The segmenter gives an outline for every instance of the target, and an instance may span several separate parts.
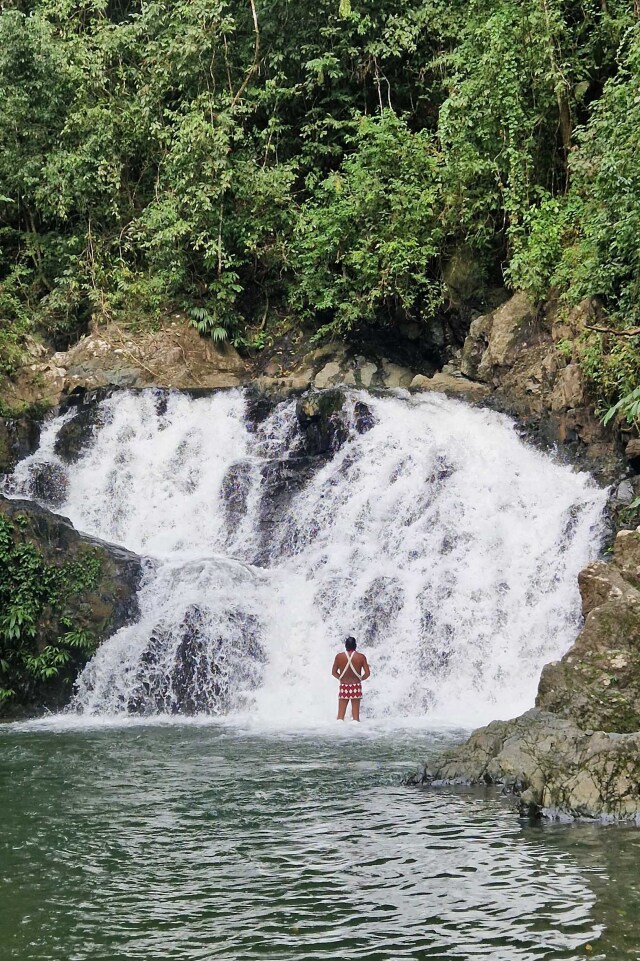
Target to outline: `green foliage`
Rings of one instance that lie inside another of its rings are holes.
[[[638,162],[638,130],[640,126],[640,24],[636,20],[622,36],[619,71],[605,83],[601,98],[594,104],[586,125],[577,130],[570,166],[570,189],[564,197],[547,196],[528,216],[528,230],[509,265],[511,281],[543,298],[552,284],[564,293],[565,299],[574,304],[584,297],[597,297],[607,311],[612,327],[625,331],[640,324],[640,166]],[[601,333],[587,334],[581,349],[581,364],[601,409],[625,414],[632,408],[627,401],[640,380],[640,337]],[[620,18],[614,23],[616,36],[631,20]]]
[[[377,118],[361,117],[356,134],[350,140],[354,148],[337,171],[318,184],[299,220],[294,248],[294,262],[299,280],[292,301],[311,317],[318,313],[329,320],[321,332],[343,333],[370,321],[399,321],[412,317],[430,317],[443,298],[436,262],[442,246],[440,160],[431,135],[424,132],[412,133],[405,122],[388,109]]]
[[[640,385],[624,396],[615,404],[609,408],[603,418],[603,423],[607,424],[616,416],[620,416],[629,424],[633,424],[640,425]]]
[[[0,703],[15,700],[22,703],[35,695],[42,684],[69,677],[71,668],[85,662],[95,649],[95,642],[84,626],[76,621],[70,612],[70,605],[77,593],[95,588],[100,572],[100,561],[93,555],[59,566],[47,563],[34,545],[19,533],[26,527],[26,519],[18,516],[12,524],[7,518],[0,516]]]
[[[494,284],[504,280],[542,300],[554,286],[570,301],[597,295],[618,327],[640,324],[640,166],[638,162],[640,46],[637,4],[618,0],[320,0],[312,5],[282,0],[255,4],[215,0],[113,4],[88,0],[30,0],[0,8],[0,374],[11,374],[24,358],[25,337],[37,330],[62,346],[76,337],[92,314],[154,320],[169,304],[188,304],[195,327],[216,340],[257,347],[245,329],[293,308],[321,332],[344,332],[412,317],[427,322],[440,304],[442,267],[458,250],[467,250]],[[595,336],[584,342],[583,367],[601,405],[610,406],[636,386],[640,369],[637,339]]]
[[[606,85],[587,126],[580,132],[579,147],[572,161],[572,193],[575,198],[576,228],[575,242],[566,250],[560,276],[570,283],[574,299],[598,295],[613,318],[628,326],[640,323],[640,166],[638,158],[638,131],[640,127],[640,22],[626,37],[620,71]]]

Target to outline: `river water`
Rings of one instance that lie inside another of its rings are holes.
[[[254,729],[213,723],[128,724],[78,728],[60,723],[12,726],[0,729],[0,808],[2,812],[0,899],[0,939],[3,961],[249,961],[261,958],[289,961],[468,959],[518,961],[639,958],[640,950],[638,903],[640,835],[635,829],[582,825],[534,825],[517,818],[507,801],[491,791],[408,788],[399,783],[404,772],[456,736],[403,731],[376,733],[373,725],[305,734],[257,734]]]

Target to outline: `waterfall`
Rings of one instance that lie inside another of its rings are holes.
[[[73,421],[73,412],[51,420],[43,431],[40,450],[19,464],[8,484],[9,493],[37,497],[71,518],[78,529],[123,545],[147,557],[139,598],[140,618],[104,643],[81,675],[72,709],[90,715],[197,713],[251,715],[258,724],[301,725],[333,717],[337,683],[329,676],[333,657],[347,634],[355,635],[372,668],[362,712],[380,721],[471,724],[514,715],[532,705],[542,664],[562,655],[574,641],[581,619],[576,574],[599,550],[606,493],[590,479],[522,443],[508,418],[436,395],[373,396],[357,390],[346,395],[347,438],[331,457],[306,456],[292,399],[281,403],[258,424],[247,417],[247,398],[240,390],[199,397],[150,390],[115,394],[97,406],[92,434],[70,465],[56,452],[58,436]],[[358,430],[356,409],[364,404],[371,414],[368,430]]]

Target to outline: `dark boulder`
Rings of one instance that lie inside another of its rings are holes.
[[[31,417],[24,416],[16,418],[8,418],[0,417],[0,474],[11,472],[17,463],[34,452],[38,447],[41,429],[40,421]]]
[[[52,462],[37,462],[29,465],[30,491],[39,501],[43,501],[52,508],[58,508],[65,502],[68,483],[65,469],[59,464]]]
[[[6,498],[0,495],[0,517],[8,521],[13,547],[28,546],[34,547],[44,572],[61,568],[62,583],[70,585],[58,603],[45,603],[35,625],[35,636],[30,641],[32,653],[41,653],[49,645],[57,645],[69,630],[86,632],[97,645],[138,616],[137,592],[142,572],[140,558],[125,549],[77,532],[68,518],[57,515],[31,501]],[[53,681],[17,690],[14,698],[4,703],[5,714],[39,714],[46,708],[59,708],[69,700],[75,678],[86,662],[88,655],[76,650],[70,663]]]
[[[302,444],[306,455],[329,455],[337,451],[348,438],[348,425],[344,414],[345,394],[340,390],[333,389],[308,393],[299,399],[296,406],[296,414],[301,433]]]
[[[210,612],[193,604],[186,611],[176,633],[160,628],[153,632],[140,659],[135,685],[126,706],[130,714],[224,714],[238,704],[242,697],[258,686],[266,658],[259,638],[260,626],[256,618],[239,609],[229,611],[212,633]]]
[[[67,464],[75,463],[79,458],[84,450],[91,442],[96,432],[104,423],[104,414],[100,403],[114,391],[107,389],[89,391],[79,390],[72,394],[61,408],[62,413],[70,408],[75,410],[75,414],[58,431],[54,448],[55,453]]]
[[[304,454],[311,456],[332,456],[347,440],[351,430],[350,418],[346,410],[346,397],[344,391],[337,389],[328,389],[320,391],[310,391],[298,399],[296,406],[296,414],[301,434],[301,442]],[[353,427],[361,434],[372,428],[374,422],[373,415],[365,403],[359,401],[355,403]]]

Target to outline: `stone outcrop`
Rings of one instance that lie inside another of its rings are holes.
[[[611,562],[596,561],[580,572],[579,581],[585,623],[575,643],[561,660],[544,666],[534,709],[510,722],[497,721],[473,733],[466,742],[441,756],[416,778],[421,783],[495,783],[518,796],[521,812],[552,817],[640,819],[640,530],[618,532]]]
[[[351,426],[349,413],[346,409],[346,396],[342,391],[335,389],[307,392],[296,403],[296,416],[300,429],[304,454],[314,456],[332,455],[342,446],[349,436]],[[373,425],[373,417],[367,405],[360,401],[354,404],[353,419],[355,428],[358,433],[366,433]]]
[[[98,560],[98,573],[93,587],[71,595],[66,600],[64,610],[45,610],[37,626],[36,647],[39,652],[49,643],[54,643],[67,628],[58,621],[63,614],[72,619],[75,627],[87,630],[98,644],[138,616],[137,591],[142,572],[140,558],[125,549],[77,532],[69,520],[30,501],[0,497],[0,515],[10,520],[20,541],[34,545],[46,563],[59,566],[75,563],[83,566],[89,558]],[[39,692],[37,708],[60,707],[70,695],[73,677],[65,677],[61,684]]]
[[[574,645],[561,660],[544,666],[535,705],[570,719],[583,728],[625,733],[640,730],[640,530],[618,532],[614,545],[612,563],[593,562],[580,574],[579,581],[585,618],[584,626]]]
[[[412,380],[409,386],[412,391],[429,391],[441,393],[473,403],[484,401],[490,396],[491,390],[489,386],[469,379],[457,373],[439,372],[432,376],[416,375]]]
[[[407,781],[416,784],[496,784],[518,799],[519,813],[560,819],[589,818],[632,820],[640,824],[640,733],[622,735],[582,730],[571,721],[534,708],[516,720],[504,722],[496,721],[477,731],[462,745],[445,753],[429,767],[424,768]]]
[[[415,371],[393,362],[382,355],[370,356],[365,357],[341,342],[326,345],[305,355],[301,363],[294,373],[297,380],[302,379],[317,389],[324,389],[334,387],[352,387],[368,389],[383,389],[408,388],[415,375]]]
[[[0,474],[8,473],[15,467],[16,463],[36,450],[39,442],[40,434],[40,425],[38,421],[32,418],[24,416],[13,418],[0,418]]]
[[[565,315],[555,304],[548,304],[545,310],[537,310],[524,292],[518,292],[494,311],[477,317],[472,321],[460,358],[460,372],[464,377],[488,386],[491,390],[487,402],[490,406],[516,417],[522,425],[533,429],[543,442],[550,445],[559,444],[569,451],[572,461],[583,464],[609,484],[626,470],[621,449],[617,449],[614,430],[605,428],[595,415],[578,360],[576,344],[581,332],[600,317],[597,301],[586,300]]]
[[[31,360],[3,384],[2,394],[5,407],[19,411],[36,403],[56,407],[62,398],[77,389],[93,390],[106,387],[142,388],[152,386],[182,388],[217,388],[238,386],[250,378],[249,369],[236,350],[229,344],[215,345],[210,338],[201,336],[185,318],[175,315],[167,319],[154,330],[146,329],[136,332],[112,322],[93,330],[67,351],[48,356],[43,346],[31,345]]]

